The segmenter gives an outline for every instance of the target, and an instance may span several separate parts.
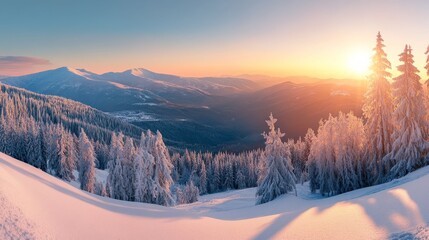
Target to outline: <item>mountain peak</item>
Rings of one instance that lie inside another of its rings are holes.
[[[97,74],[91,72],[84,69],[78,69],[70,67],[65,66],[54,70],[53,71],[68,73],[69,73],[86,78],[92,81]]]
[[[144,68],[133,68],[126,71],[135,76],[141,77],[143,77],[148,73],[152,73],[152,72]]]

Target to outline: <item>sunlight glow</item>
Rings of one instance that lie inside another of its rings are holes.
[[[364,76],[368,73],[371,60],[371,58],[370,53],[367,53],[363,51],[359,51],[353,53],[349,56],[347,65],[348,65],[349,70],[356,74]]]

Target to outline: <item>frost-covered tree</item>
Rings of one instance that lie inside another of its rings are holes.
[[[377,35],[376,45],[373,50],[374,54],[372,58],[371,73],[369,77],[369,84],[367,92],[365,96],[365,101],[363,107],[363,114],[366,120],[365,129],[368,141],[366,149],[365,158],[368,159],[368,179],[364,179],[366,184],[379,183],[383,180],[389,170],[382,160],[384,156],[388,154],[391,151],[393,127],[392,119],[393,107],[391,88],[389,81],[391,75],[388,71],[391,67],[391,63],[387,60],[387,56],[383,49],[385,47],[380,32]]]
[[[154,179],[154,157],[147,151],[146,146],[146,137],[144,133],[142,133],[140,144],[140,146],[137,150],[136,157],[134,163],[135,176],[134,180],[135,196],[134,195],[135,201],[141,202],[152,203],[156,203],[156,198],[157,194],[156,190],[156,185]]]
[[[177,189],[176,194],[177,203],[180,204],[185,204],[192,203],[198,201],[199,192],[198,187],[196,187],[193,183],[193,181],[188,181],[188,183],[186,185],[183,189],[179,188]]]
[[[108,168],[109,174],[107,178],[107,185],[109,188],[109,195],[113,198],[123,200],[127,199],[128,197],[125,184],[125,180],[123,178],[123,164],[125,156],[124,155],[124,135],[121,133],[118,134],[112,133],[111,144],[109,156],[110,159],[108,164]]]
[[[406,45],[403,53],[399,54],[402,64],[397,68],[402,74],[395,78],[393,84],[392,83],[395,107],[394,115],[395,127],[393,137],[394,141],[392,145],[392,150],[383,160],[392,162],[394,166],[390,169],[390,178],[400,177],[424,165],[424,159],[429,147],[426,131],[428,125],[425,117],[426,113],[422,88],[418,69],[413,65],[414,61],[410,46]]]
[[[52,165],[55,170],[54,171],[56,176],[67,181],[70,181],[70,179],[73,175],[72,174],[73,169],[68,169],[68,150],[69,140],[68,136],[64,133],[62,129],[61,128],[59,136],[58,149],[57,148],[59,157],[57,161],[57,162]]]
[[[79,161],[78,165],[80,186],[81,189],[89,192],[94,193],[95,191],[96,178],[95,173],[95,165],[96,157],[93,145],[88,138],[84,130],[82,128],[79,135],[78,146],[78,157]]]
[[[306,143],[301,140],[301,138],[300,138],[296,141],[292,140],[294,139],[289,139],[286,144],[287,144],[289,149],[290,148],[292,165],[294,169],[294,175],[295,175],[298,182],[302,183],[305,181],[306,177],[305,169],[306,163],[307,160],[305,155],[306,147]]]
[[[147,136],[148,140],[147,148],[149,152],[154,158],[154,177],[153,179],[156,185],[156,204],[167,206],[170,206],[174,204],[174,200],[171,193],[170,188],[173,182],[171,177],[171,173],[172,165],[167,147],[166,147],[161,134],[158,130],[155,136],[149,130]]]
[[[124,143],[123,166],[123,173],[122,171],[123,176],[122,178],[124,181],[124,186],[126,186],[125,190],[126,192],[127,198],[123,200],[133,201],[134,197],[134,186],[135,178],[134,161],[136,154],[136,152],[132,138],[126,137],[125,144]]]
[[[363,186],[362,177],[365,173],[365,163],[362,159],[365,140],[364,127],[361,119],[356,117],[352,113],[344,114],[340,112],[338,117],[333,117],[330,115],[328,119],[320,122],[317,137],[314,138],[310,153],[309,160],[310,165],[309,169],[310,173],[310,187],[313,193],[318,189],[322,195],[332,195],[349,191],[359,188]]]
[[[205,165],[204,161],[201,161],[199,175],[199,193],[202,194],[206,194],[207,192],[207,174]]]
[[[236,180],[235,186],[236,184],[237,189],[241,189],[246,188],[246,182],[245,175],[244,175],[242,170],[240,169],[238,169],[237,172],[235,182]]]
[[[285,134],[280,132],[280,129],[275,128],[276,119],[270,114],[269,118],[266,122],[270,130],[268,134],[264,132],[263,135],[265,139],[265,159],[262,161],[266,161],[266,175],[261,178],[263,179],[257,189],[256,195],[257,199],[256,204],[262,204],[270,201],[281,195],[294,190],[296,195],[295,177],[293,173],[293,169],[290,157],[290,152],[287,145],[283,144],[281,139]]]

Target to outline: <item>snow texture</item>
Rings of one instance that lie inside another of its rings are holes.
[[[429,191],[422,191],[422,186],[429,185],[429,167],[422,168],[402,178],[384,184],[358,190],[327,198],[322,198],[309,192],[307,184],[297,186],[299,195],[286,194],[266,204],[255,206],[255,188],[227,192],[202,196],[196,203],[169,208],[151,204],[127,202],[101,197],[82,191],[63,181],[4,154],[0,154],[0,239],[180,239],[255,239],[428,239],[429,206],[427,202]]]

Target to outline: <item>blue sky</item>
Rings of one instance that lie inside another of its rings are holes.
[[[82,68],[97,72],[119,71],[134,67],[143,67],[157,71],[192,76],[212,75],[261,74],[282,76],[301,75],[328,77],[362,77],[346,67],[350,56],[359,52],[369,54],[375,42],[375,36],[378,30],[382,32],[387,48],[388,56],[393,64],[397,63],[397,56],[406,44],[411,44],[415,50],[417,65],[422,66],[425,59],[424,52],[429,42],[429,21],[427,15],[429,1],[370,0],[362,1],[275,1],[237,0],[199,1],[91,1],[43,0],[39,1],[3,0],[0,10],[0,56],[17,56],[37,59],[33,65],[31,61],[21,67],[17,64],[0,67],[0,74],[20,74],[62,66]]]

